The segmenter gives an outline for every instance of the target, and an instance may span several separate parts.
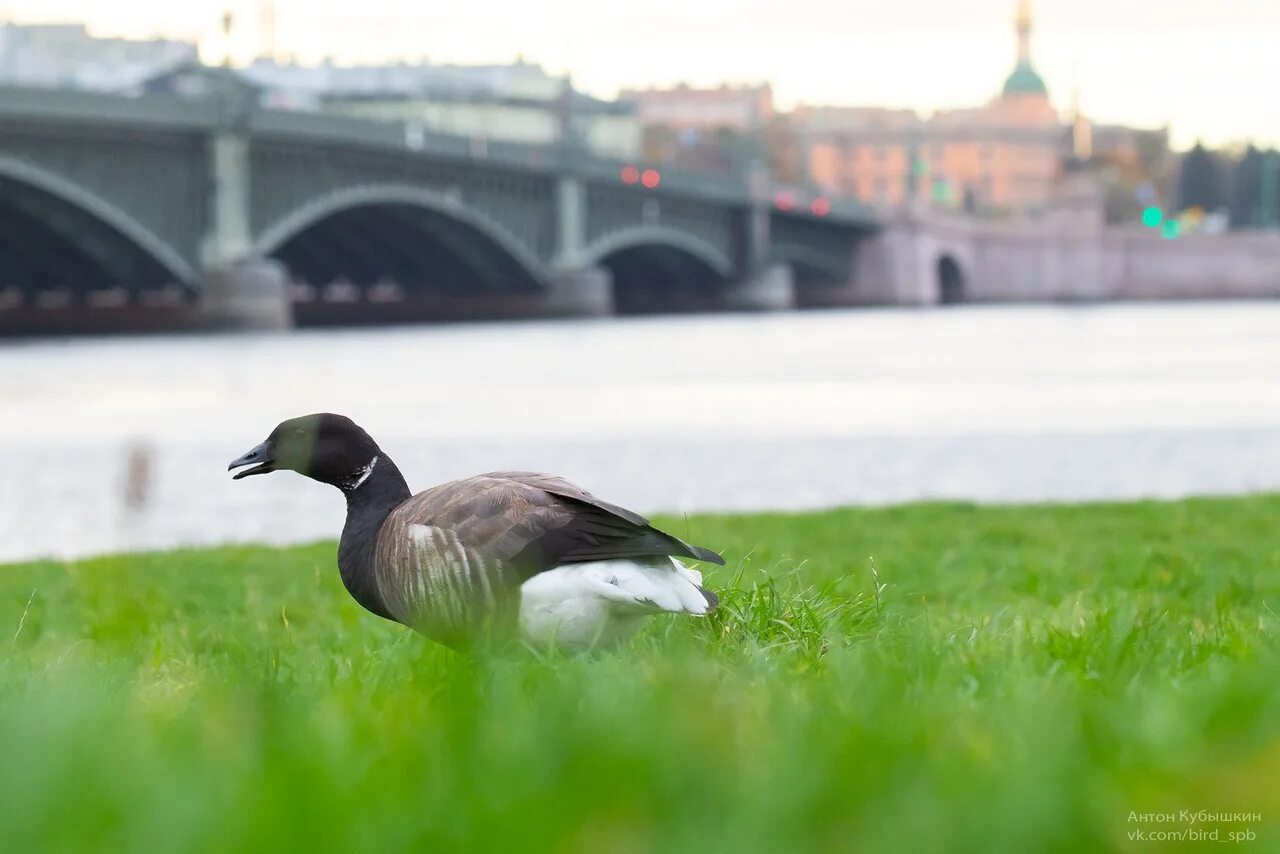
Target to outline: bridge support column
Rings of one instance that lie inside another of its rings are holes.
[[[556,273],[549,284],[544,303],[544,310],[549,315],[560,316],[598,317],[612,315],[614,311],[612,276],[608,269],[601,267],[589,267],[576,270],[566,270]]]
[[[251,258],[250,207],[251,178],[248,140],[244,134],[228,126],[216,131],[208,140],[208,166],[212,187],[208,203],[208,227],[202,247],[204,273],[200,307],[203,323],[216,328],[280,329],[291,327],[293,320],[287,272],[278,261]]]
[[[557,220],[556,239],[556,265],[564,269],[574,269],[580,265],[580,257],[586,244],[586,224],[587,202],[585,185],[580,178],[570,175],[563,175],[558,180],[556,196],[556,214]]]
[[[584,182],[577,175],[567,174],[559,178],[556,195],[557,238],[555,262],[556,270],[549,283],[544,302],[544,310],[548,315],[589,317],[608,316],[614,313],[612,275],[606,268],[583,266],[582,260],[586,239],[587,196]]]
[[[266,330],[289,329],[293,324],[292,302],[290,298],[288,276],[283,265],[272,259],[261,259],[223,266],[206,274],[201,293],[201,311],[203,324],[215,328],[232,328]]]
[[[755,311],[778,311],[789,310],[795,307],[795,290],[792,268],[787,264],[774,264],[759,268],[746,279],[731,286],[725,296],[726,307],[732,310]]]
[[[772,234],[772,209],[770,201],[768,172],[762,163],[754,162],[749,166],[748,179],[750,204],[737,215],[734,264],[737,270],[746,271],[743,279],[730,285],[724,296],[724,306],[731,310],[758,311],[779,311],[795,308],[795,289],[792,269],[787,265],[769,263]]]
[[[251,183],[248,139],[242,134],[224,129],[215,132],[208,140],[208,168],[212,186],[208,199],[208,230],[205,235],[201,252],[206,269],[211,269],[240,261],[249,255],[252,245],[250,230],[250,203]]]

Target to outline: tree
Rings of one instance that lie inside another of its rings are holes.
[[[1183,157],[1179,185],[1179,204],[1180,208],[1199,207],[1207,211],[1217,210],[1225,206],[1228,200],[1228,190],[1223,167],[1218,155],[1205,149],[1198,141],[1195,146]]]
[[[1262,219],[1263,161],[1261,152],[1250,144],[1240,159],[1233,165],[1231,180],[1230,224],[1232,228],[1254,227],[1260,224]]]
[[[1270,228],[1280,228],[1280,150],[1273,148],[1261,153],[1262,162],[1261,201],[1262,210],[1260,219],[1263,226]]]

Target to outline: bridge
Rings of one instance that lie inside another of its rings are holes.
[[[819,199],[782,203],[767,186],[738,177],[692,174],[596,159],[570,146],[545,148],[439,135],[411,123],[378,122],[326,114],[268,110],[228,72],[205,69],[204,90],[184,97],[165,93],[124,96],[64,90],[0,88],[0,327],[31,328],[72,318],[93,328],[105,317],[133,318],[131,322],[278,325],[430,317],[485,317],[791,307],[853,286],[858,245],[879,226],[867,208]]]

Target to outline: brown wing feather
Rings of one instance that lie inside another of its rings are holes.
[[[487,475],[531,486],[570,502],[594,508],[599,513],[593,513],[577,506],[574,519],[562,532],[578,536],[559,557],[558,563],[579,562],[616,558],[654,556],[678,556],[723,565],[725,560],[720,555],[707,549],[689,544],[652,526],[646,518],[632,511],[602,500],[560,477],[528,472],[501,472]]]
[[[461,542],[487,558],[511,566],[522,579],[560,564],[617,558],[656,556],[677,556],[723,564],[723,558],[711,551],[690,545],[651,526],[644,517],[600,500],[562,478],[526,472],[497,472],[443,484],[413,496],[394,511],[388,521],[400,526],[411,524],[428,525],[453,530]]]
[[[685,543],[652,527],[643,517],[595,498],[562,478],[524,472],[502,472],[437,485],[406,500],[388,516],[378,534],[375,570],[380,593],[395,618],[447,643],[455,644],[471,629],[487,620],[509,621],[523,580],[562,564],[611,559],[678,556],[724,564],[718,554]]]
[[[488,473],[480,476],[508,480],[534,487],[554,495],[585,503],[625,520],[636,526],[649,527],[650,521],[639,514],[600,499],[565,479],[557,476],[538,473],[514,471]]]

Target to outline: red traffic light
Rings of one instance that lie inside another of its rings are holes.
[[[645,188],[651,189],[655,188],[659,185],[661,178],[660,174],[657,170],[651,169],[646,169],[641,176],[641,182]]]
[[[812,213],[817,216],[825,216],[831,211],[831,205],[829,200],[825,197],[819,196],[812,201],[811,206]]]
[[[622,182],[629,185],[637,183],[640,179],[640,171],[635,165],[626,165],[621,170],[620,177]]]
[[[788,191],[779,191],[775,196],[775,206],[780,210],[786,211],[791,210],[794,206],[794,198],[792,193]]]

